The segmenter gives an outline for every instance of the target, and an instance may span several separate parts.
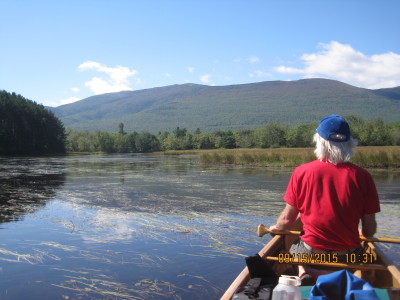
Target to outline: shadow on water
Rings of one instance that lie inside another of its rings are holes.
[[[44,207],[47,201],[53,199],[56,193],[63,185],[66,179],[65,164],[52,158],[0,158],[0,223],[21,220],[27,213],[32,213]]]

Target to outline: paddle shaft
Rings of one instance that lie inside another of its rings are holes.
[[[275,231],[273,232],[262,224],[261,223],[258,227],[257,233],[259,237],[261,237],[268,233],[270,233],[278,235],[300,235],[302,231]],[[372,242],[376,242],[395,243],[400,243],[400,239],[384,238],[368,238],[363,236],[359,236],[362,241]]]

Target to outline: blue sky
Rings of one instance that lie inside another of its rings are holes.
[[[275,80],[294,80],[317,77],[335,79],[355,86],[373,89],[400,86],[400,1],[340,0],[313,1],[305,0],[204,0],[200,1],[180,0],[63,0],[0,0],[0,90],[14,92],[44,105],[57,106],[98,94],[123,90],[138,90],[175,84],[192,83],[211,85],[226,85]]]

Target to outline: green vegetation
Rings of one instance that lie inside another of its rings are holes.
[[[122,153],[136,152],[140,153],[160,151],[218,149],[253,148],[300,148],[313,147],[312,138],[318,123],[305,124],[294,126],[282,125],[275,123],[269,123],[262,127],[253,130],[249,129],[234,131],[225,131],[219,130],[209,133],[202,133],[199,128],[193,133],[189,133],[187,129],[178,127],[172,132],[160,132],[157,136],[147,132],[135,132],[127,134],[124,130],[124,124],[120,123],[118,127],[118,133],[111,133],[103,131],[92,132],[84,131],[70,131],[67,138],[67,152],[91,152]],[[386,124],[380,119],[373,121],[368,121],[355,116],[347,116],[353,135],[358,141],[360,146],[383,146],[400,145],[400,124]],[[266,161],[271,161],[271,158],[266,158]]]
[[[231,164],[253,166],[277,166],[294,167],[311,161],[316,159],[313,152],[314,148],[282,148],[278,149],[240,149],[218,150],[208,151],[200,154],[201,163],[210,164]],[[400,168],[400,146],[381,146],[379,147],[357,147],[355,156],[353,157],[352,162],[363,167],[374,168]]]
[[[387,146],[385,147],[364,147],[356,148],[356,153],[352,160],[352,162],[361,166],[373,168],[400,168],[400,146]]]
[[[68,134],[66,143],[68,153],[73,153],[77,152],[84,153],[96,153],[100,152],[107,153],[146,153],[160,151],[161,149],[160,143],[156,136],[146,132],[140,133],[135,132],[130,134],[122,133],[111,133],[103,131],[92,132],[84,131],[70,131]]]
[[[296,166],[311,161],[315,159],[312,148],[281,148],[279,149],[242,149],[220,150],[216,150],[201,154],[201,162],[207,164],[230,164],[256,166]]]
[[[11,94],[0,90],[0,154],[19,155],[38,155],[62,153],[66,150],[71,153],[144,153],[161,151],[215,149],[258,148],[302,148],[313,147],[312,138],[318,123],[308,123],[297,125],[293,125],[270,122],[256,129],[224,130],[217,130],[210,132],[203,132],[198,128],[192,133],[185,128],[176,127],[172,132],[165,131],[155,134],[145,131],[127,133],[124,122],[118,122],[113,133],[99,130],[95,132],[68,130],[67,136],[60,120],[55,117],[53,113],[43,107],[14,93]],[[389,124],[378,118],[372,121],[366,120],[358,116],[349,115],[345,118],[350,122],[352,133],[361,146],[381,146],[400,145],[400,123]],[[246,153],[240,160],[272,162],[273,161],[283,164],[293,164],[280,157],[247,157]],[[377,153],[375,160],[383,162],[391,160]],[[195,85],[184,86],[199,91],[208,88]],[[226,161],[239,164],[235,159],[227,154]],[[177,86],[177,94],[181,93],[182,86]],[[104,101],[106,103],[111,95],[107,94]],[[117,94],[126,95],[126,91]],[[366,158],[359,157],[360,162]],[[301,159],[295,158],[294,163]],[[279,86],[284,83],[274,83]],[[176,96],[173,92],[170,97]],[[166,88],[160,89],[165,92]],[[267,84],[263,82],[260,86]]]
[[[53,112],[49,111],[42,106],[21,96],[14,93],[9,93],[5,91],[0,91],[0,155],[34,155],[57,154],[65,153],[65,132],[64,127],[60,120],[54,116]]]
[[[287,124],[291,126],[314,122],[327,115],[333,113],[344,115],[357,115],[369,121],[381,118],[387,122],[398,122],[400,114],[400,87],[380,90],[371,90],[354,87],[337,81],[324,79],[307,79],[295,81],[271,81],[247,84],[224,86],[210,86],[191,84],[173,85],[164,87],[133,91],[127,91],[94,96],[74,103],[65,105],[52,109],[68,128],[75,130],[87,130],[93,132],[97,130],[114,131],[121,122],[125,124],[124,131],[129,132],[140,132],[145,131],[156,134],[165,130],[172,132],[176,127],[185,128],[190,132],[194,132],[197,127],[208,133],[218,130],[229,130],[236,131],[244,129],[253,129],[261,127],[267,123],[276,123]]]

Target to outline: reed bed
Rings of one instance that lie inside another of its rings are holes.
[[[258,166],[262,167],[271,166],[292,167],[315,160],[314,148],[278,148],[274,149],[237,149],[217,150],[200,153],[200,159],[203,164],[228,164],[235,165]],[[352,162],[363,167],[374,168],[400,168],[400,146],[381,146],[379,147],[357,147]]]
[[[356,153],[352,160],[354,163],[364,167],[377,168],[400,168],[400,146],[378,146],[376,147],[356,147]]]
[[[309,148],[283,148],[281,149],[240,149],[218,150],[201,154],[200,157],[201,162],[207,164],[227,164],[253,166],[295,166],[310,161],[314,159],[313,153],[313,149]]]

